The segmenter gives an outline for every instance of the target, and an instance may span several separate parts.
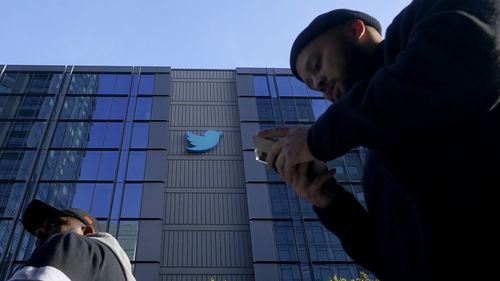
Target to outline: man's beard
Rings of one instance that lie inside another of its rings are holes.
[[[344,84],[346,92],[353,86],[357,83],[365,80],[369,80],[374,73],[373,67],[371,63],[371,54],[366,51],[362,46],[352,41],[345,41],[342,45],[343,50],[345,58],[345,75]]]

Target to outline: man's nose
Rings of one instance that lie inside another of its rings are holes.
[[[314,89],[321,91],[323,91],[326,86],[327,82],[327,81],[326,77],[322,76],[317,76],[313,77],[313,85]]]

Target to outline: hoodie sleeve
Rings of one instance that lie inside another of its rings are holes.
[[[95,280],[99,269],[103,261],[99,249],[86,241],[83,236],[72,233],[59,234],[52,237],[47,241],[36,249],[27,263],[12,276],[8,281],[22,281],[26,280],[49,281],[88,281]]]
[[[499,100],[497,69],[494,33],[490,25],[470,14],[462,11],[453,10],[430,14],[422,19],[412,28],[402,49],[394,54],[395,58],[393,62],[378,70],[370,80],[356,84],[349,93],[326,111],[311,128],[308,135],[308,147],[315,158],[325,161],[333,159],[345,153],[350,149],[359,146],[379,149],[418,140],[428,141],[445,134],[448,130],[461,127],[464,123],[477,121],[494,107]],[[386,40],[387,44],[390,36],[397,37],[401,30],[391,30]],[[393,48],[396,38],[391,38]],[[386,53],[391,50],[386,45]]]
[[[378,252],[378,247],[375,239],[376,235],[370,218],[368,213],[355,198],[354,195],[348,192],[343,188],[332,178],[322,187],[332,191],[333,195],[333,201],[328,207],[321,209],[313,207],[323,225],[340,239],[342,245],[349,256],[358,263],[375,274],[379,274],[381,267],[379,263]]]

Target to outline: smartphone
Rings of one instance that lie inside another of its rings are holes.
[[[256,156],[257,161],[262,163],[267,164],[267,157],[271,150],[272,146],[277,140],[265,138],[257,136],[254,136],[253,139],[255,147],[254,151]]]

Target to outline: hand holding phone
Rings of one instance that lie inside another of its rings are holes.
[[[258,136],[254,136],[253,139],[255,147],[254,151],[256,156],[256,160],[264,164],[267,164],[267,157],[269,154],[273,145],[276,141],[277,140],[265,138]]]

